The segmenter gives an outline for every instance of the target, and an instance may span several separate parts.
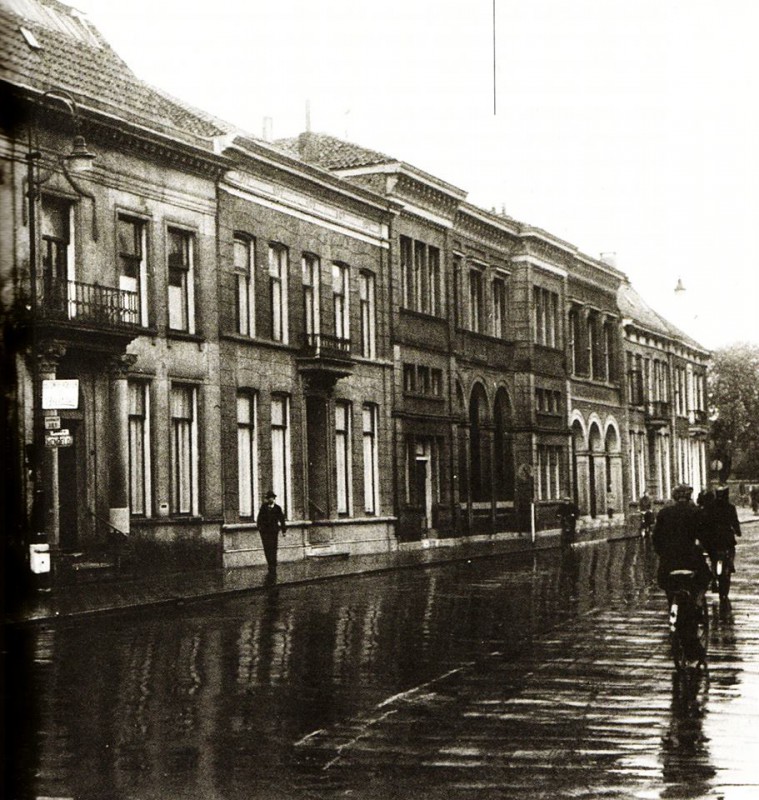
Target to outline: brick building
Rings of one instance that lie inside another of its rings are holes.
[[[171,99],[138,80],[84,17],[56,0],[3,0],[2,95],[8,114],[0,138],[4,235],[1,254],[3,345],[4,484],[10,549],[27,569],[30,543],[49,544],[57,574],[116,557],[127,546],[137,570],[249,565],[264,561],[254,518],[264,491],[273,487],[291,520],[282,558],[386,551],[454,537],[538,532],[555,527],[558,501],[572,495],[583,512],[582,528],[621,523],[644,487],[663,500],[676,477],[705,483],[704,375],[709,353],[646,307],[617,268],[538,228],[468,203],[466,191],[403,161],[311,131],[286,141],[269,143]],[[74,386],[75,397],[42,393]]]

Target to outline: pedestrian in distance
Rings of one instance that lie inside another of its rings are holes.
[[[735,571],[734,563],[736,542],[736,537],[741,537],[741,530],[736,508],[729,500],[729,488],[725,486],[718,486],[715,491],[715,500],[705,508],[702,521],[703,543],[714,565],[719,551],[726,551],[728,560],[728,567],[731,572]]]
[[[759,513],[759,485],[751,485],[749,492],[750,501],[753,514],[756,515]]]
[[[568,497],[564,497],[558,508],[556,515],[560,521],[562,544],[570,544],[575,541],[576,531],[576,522],[580,514],[579,507]]]
[[[285,536],[286,526],[286,521],[284,513],[280,505],[275,502],[277,494],[271,489],[265,496],[265,501],[260,508],[256,520],[263,547],[268,569],[267,579],[274,580],[276,576],[278,539],[280,532]]]
[[[641,534],[643,537],[651,535],[654,519],[654,514],[652,508],[652,502],[648,494],[644,492],[639,499],[639,508],[641,516],[640,525],[641,523]]]

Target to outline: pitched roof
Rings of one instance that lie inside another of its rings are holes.
[[[326,134],[309,132],[297,137],[275,140],[274,145],[290,155],[317,165],[329,170],[337,170],[391,163],[397,163],[398,160],[380,152],[347,142]]]
[[[704,347],[666,319],[649,306],[631,285],[623,282],[618,289],[617,296],[618,305],[623,318],[628,318],[641,327],[654,333],[658,333],[672,339],[676,339],[688,346],[703,352],[708,352]]]
[[[225,132],[214,119],[172,98],[137,78],[131,70],[83,14],[57,0],[0,0],[0,61],[2,65],[2,79],[15,86],[28,88],[41,93],[50,89],[63,89],[72,94],[81,106],[93,109],[196,146],[212,149],[212,138]]]

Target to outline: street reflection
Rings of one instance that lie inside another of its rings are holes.
[[[708,794],[710,783],[716,772],[711,762],[707,738],[704,733],[704,720],[706,716],[709,691],[709,680],[707,671],[695,670],[675,671],[672,678],[672,699],[669,724],[662,741],[662,773],[665,784],[676,785],[680,797],[702,797]]]
[[[497,653],[496,671],[530,646],[537,638],[596,609],[624,608],[647,601],[655,564],[637,539],[610,545],[555,550],[507,559],[490,559],[297,586],[270,587],[262,593],[164,612],[16,631],[18,707],[31,709],[16,731],[15,758],[27,796],[90,798],[272,798],[300,796],[305,779],[293,753],[293,744],[317,731],[328,731],[376,708],[382,702],[465,664],[483,663]],[[664,781],[680,784],[691,769],[704,786],[713,773],[704,727],[709,687],[673,684],[667,733],[660,744]],[[559,696],[566,714],[587,703],[592,687],[578,683],[575,696],[560,674],[554,690],[541,699],[547,714],[532,721],[553,731],[555,712],[547,713]],[[564,664],[566,641],[544,645],[546,656]],[[723,689],[736,677],[733,667],[718,670],[712,681]],[[712,632],[728,648],[731,627],[727,615]],[[601,639],[572,644],[586,661]],[[509,691],[497,702],[507,702],[522,679],[510,673]]]

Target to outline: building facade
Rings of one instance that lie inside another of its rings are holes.
[[[57,575],[127,556],[137,570],[245,566],[264,562],[254,518],[265,491],[273,488],[290,521],[282,559],[390,551],[459,537],[537,534],[557,527],[556,512],[563,497],[573,497],[582,512],[581,530],[623,524],[644,490],[662,502],[677,479],[705,486],[707,425],[704,392],[708,353],[648,308],[619,270],[547,232],[468,202],[465,191],[402,161],[333,137],[307,132],[294,139],[269,143],[186,106],[139,81],[83,16],[56,0],[6,0],[2,8],[3,101],[10,110],[0,138],[4,237],[0,257],[2,284],[5,472],[8,543],[20,570],[29,570],[35,544],[47,545]]]

